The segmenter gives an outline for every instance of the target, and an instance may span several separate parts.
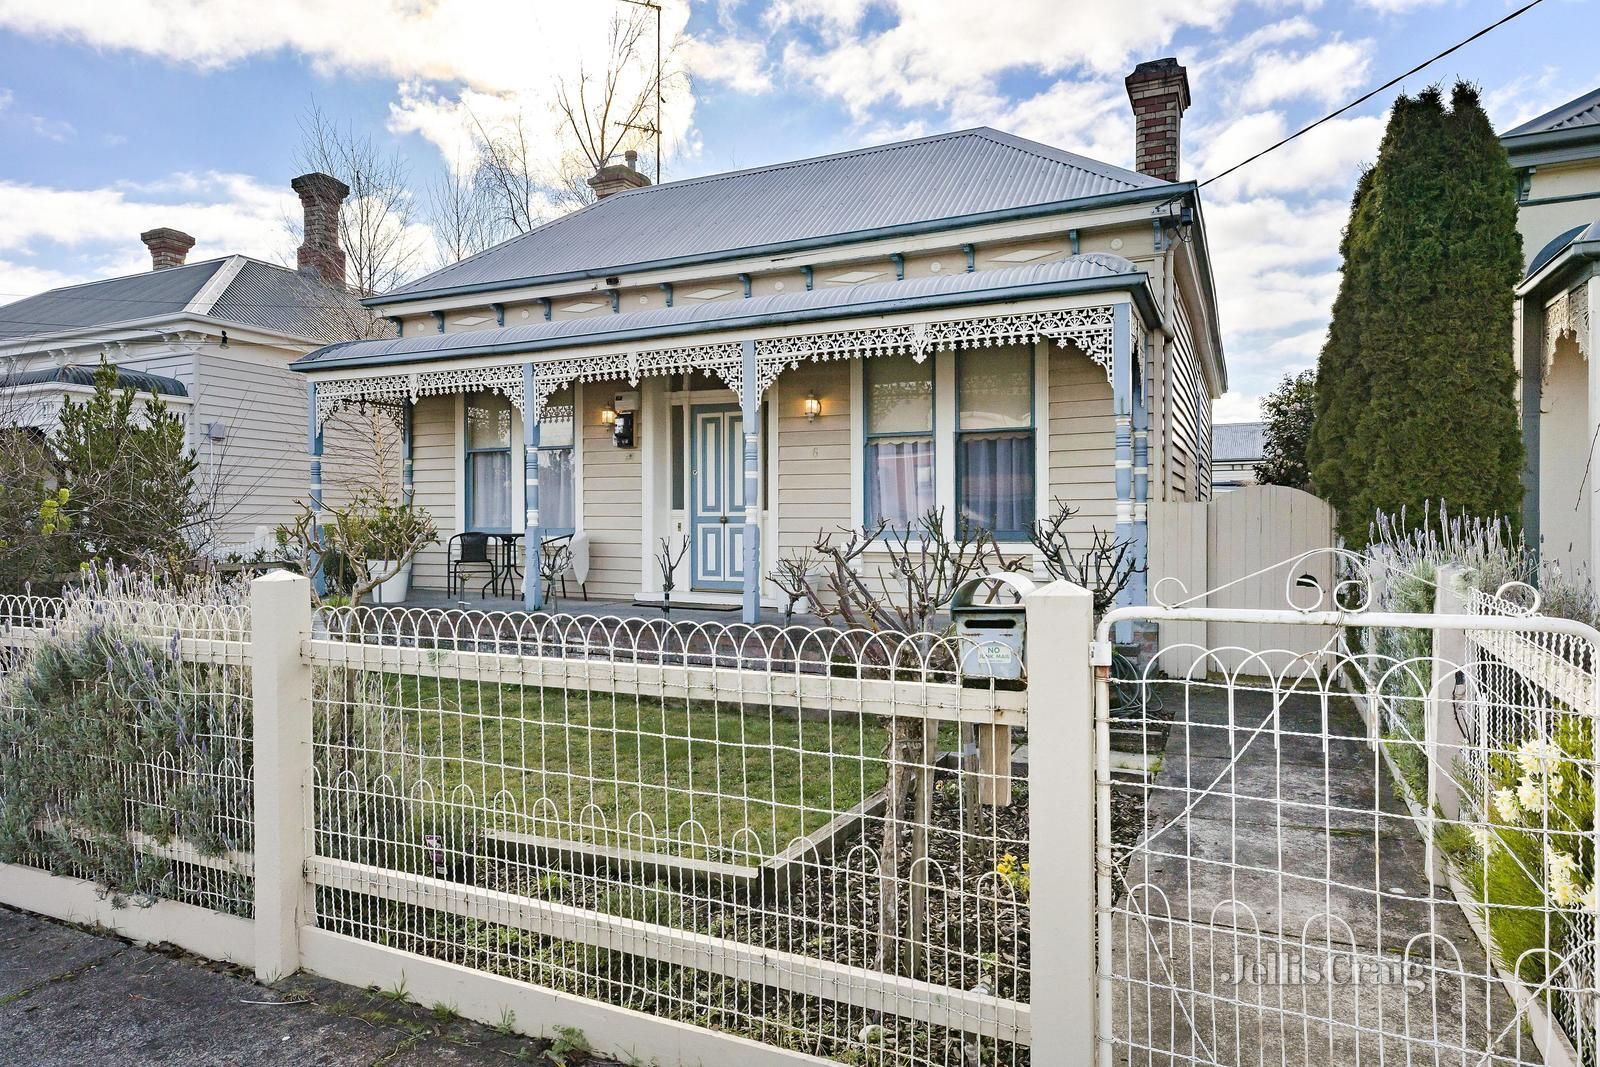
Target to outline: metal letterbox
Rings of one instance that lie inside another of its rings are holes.
[[[1001,572],[967,580],[957,588],[950,602],[950,610],[960,653],[962,674],[968,678],[1018,679],[1023,678],[1026,622],[1022,599],[1035,588],[1031,579],[1013,572]],[[996,602],[996,598],[1005,596],[1007,589],[1015,594],[1014,602]]]

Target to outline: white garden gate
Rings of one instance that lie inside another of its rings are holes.
[[[1122,609],[1101,622],[1100,649],[1119,620],[1160,625],[1165,655],[1134,678],[1101,671],[1096,704],[1098,1055],[1101,1064],[1450,1064],[1455,1065],[1594,1064],[1595,1054],[1593,727],[1597,633],[1584,624],[1523,613],[1509,598],[1462,593],[1443,570],[1435,612],[1409,615],[1375,610],[1358,558],[1329,555],[1319,565],[1356,564],[1356,578],[1318,590],[1296,580],[1310,561],[1296,556],[1277,569],[1278,609],[1183,606]],[[1191,632],[1293,634],[1286,648],[1185,646],[1169,637],[1179,625]],[[1165,678],[1157,666],[1176,660],[1190,667]]]

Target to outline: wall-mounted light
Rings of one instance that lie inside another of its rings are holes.
[[[616,421],[618,414],[613,402],[608,400],[602,408],[600,413],[601,423],[607,426],[612,426]]]
[[[809,392],[804,401],[804,411],[808,421],[814,421],[821,414],[821,407],[820,400],[813,389]]]

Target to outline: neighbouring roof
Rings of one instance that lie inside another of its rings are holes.
[[[1597,88],[1548,112],[1526,122],[1505,133],[1503,137],[1514,137],[1584,127],[1600,127],[1600,88]]]
[[[918,307],[952,306],[1051,295],[1078,290],[1132,289],[1148,322],[1159,321],[1158,311],[1148,295],[1147,275],[1121,256],[1093,253],[1022,267],[820,288],[815,290],[738,299],[683,303],[670,307],[487,329],[335,343],[309,353],[290,365],[299,370],[424,361],[465,356],[525,352],[655,338],[769,324],[782,324],[906,310]]]
[[[1171,183],[989,128],[977,128],[747,170],[712,175],[621,192],[366,302],[380,305],[427,294],[468,290],[575,275],[601,275],[668,261],[686,261],[784,245],[1120,193],[1175,188]]]
[[[186,313],[311,340],[327,337],[327,315],[321,305],[331,299],[330,291],[290,269],[241,256],[230,256],[171,268],[58,288],[0,307],[0,343],[34,339],[44,340],[59,334]]]
[[[96,366],[71,364],[66,366],[14,372],[0,376],[0,388],[10,389],[42,384],[61,384],[93,387],[95,383]],[[117,387],[124,389],[175,397],[188,397],[187,389],[178,379],[121,367],[117,367]]]
[[[1260,422],[1214,424],[1212,431],[1212,458],[1214,463],[1256,462],[1262,460],[1264,449],[1264,424]]]

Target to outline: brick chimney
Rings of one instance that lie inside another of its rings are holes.
[[[586,180],[595,193],[598,200],[610,195],[630,189],[644,187],[651,184],[648,178],[636,169],[637,152],[629,149],[625,154],[625,165],[610,164],[599,169],[594,176]]]
[[[1166,181],[1179,181],[1181,116],[1191,102],[1186,70],[1174,57],[1140,63],[1124,81],[1136,120],[1136,170]]]
[[[184,265],[188,252],[197,243],[195,238],[181,231],[168,227],[160,227],[142,233],[140,237],[150,252],[152,260],[152,270],[156,271]]]
[[[313,172],[293,178],[290,185],[300,198],[303,209],[303,240],[297,252],[297,266],[300,271],[317,274],[330,287],[342,289],[346,283],[345,256],[340,243],[339,216],[342,203],[351,191],[345,183],[325,173]]]

